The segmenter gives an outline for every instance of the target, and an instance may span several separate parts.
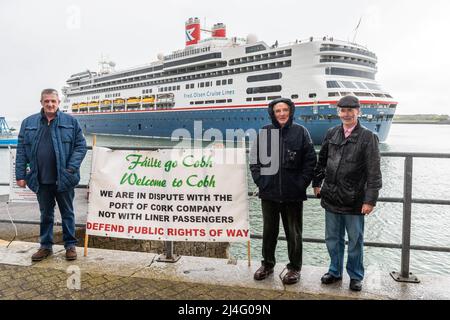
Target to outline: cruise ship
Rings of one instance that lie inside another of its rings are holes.
[[[379,136],[380,141],[386,141],[398,102],[376,81],[377,65],[377,55],[361,45],[328,37],[297,40],[288,44],[267,44],[251,34],[244,38],[228,37],[224,23],[215,23],[210,31],[202,29],[198,18],[189,18],[185,24],[186,43],[183,49],[167,54],[158,54],[156,60],[146,65],[116,72],[114,62],[102,60],[98,72],[88,70],[71,75],[63,89],[62,111],[71,113],[78,119],[85,133],[157,137],[171,137],[175,129],[187,129],[193,136],[200,120],[202,133],[211,128],[219,129],[226,140],[228,129],[257,130],[270,122],[267,111],[267,104],[272,100],[280,97],[291,98],[296,106],[295,121],[308,129],[315,144],[320,144],[328,128],[340,124],[336,107],[337,101],[343,96],[351,94],[359,97],[362,107],[361,123]],[[200,35],[207,33],[203,40]]]

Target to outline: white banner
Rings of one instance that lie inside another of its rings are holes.
[[[247,175],[245,156],[245,149],[178,149],[151,151],[115,151],[105,148],[94,147],[93,155],[89,205],[86,229],[88,234],[93,235],[136,239],[178,241],[209,241],[224,242],[245,241],[249,240],[248,200]]]
[[[9,177],[10,182],[9,187],[9,202],[27,202],[25,203],[33,202],[37,202],[36,194],[29,189],[28,187],[24,188],[19,187],[16,182],[15,174],[16,154],[16,149],[10,149],[10,173]]]

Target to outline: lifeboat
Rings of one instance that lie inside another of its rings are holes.
[[[113,110],[116,111],[120,111],[125,110],[125,100],[120,98],[119,99],[115,99],[113,102]]]
[[[103,100],[101,103],[101,107],[110,107],[112,102],[111,100],[105,99],[107,100]]]
[[[99,106],[99,102],[97,101],[92,101],[88,103],[88,108],[90,112],[94,112],[98,111]]]
[[[88,110],[88,104],[84,102],[83,102],[81,103],[80,103],[78,107],[79,107],[79,112],[87,112]]]
[[[113,106],[115,107],[119,107],[124,106],[125,102],[125,100],[123,99],[115,99],[113,102]]]

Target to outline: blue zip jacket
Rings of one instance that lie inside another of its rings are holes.
[[[68,191],[74,188],[80,182],[80,166],[87,152],[86,141],[84,137],[80,126],[77,120],[67,113],[57,111],[55,123],[51,130],[51,135],[55,151],[57,168],[57,192],[63,192]],[[43,109],[41,112],[27,117],[22,123],[18,139],[16,159],[16,180],[26,180],[28,187],[36,194],[39,190],[38,168],[37,161],[37,149],[42,133],[42,123]]]

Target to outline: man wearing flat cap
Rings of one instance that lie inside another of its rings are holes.
[[[363,255],[364,218],[372,212],[378,198],[379,191],[382,186],[382,177],[380,167],[380,157],[377,135],[361,125],[358,119],[360,112],[360,102],[355,96],[344,96],[337,104],[339,117],[343,124],[329,129],[323,141],[315,171],[313,185],[315,195],[321,199],[321,205],[325,210],[325,238],[330,260],[329,270],[321,279],[322,284],[331,284],[342,280],[343,272],[345,241],[345,234],[347,230],[348,240],[348,252],[346,268],[347,272],[350,277],[350,289],[359,292],[362,288],[362,281],[364,276]]]

